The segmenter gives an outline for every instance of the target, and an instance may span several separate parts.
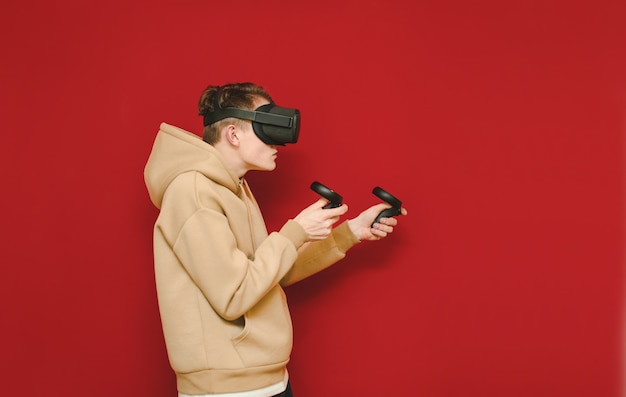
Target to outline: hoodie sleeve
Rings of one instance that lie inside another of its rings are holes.
[[[253,256],[248,256],[238,248],[236,239],[229,226],[227,218],[220,212],[209,209],[200,209],[186,222],[174,244],[174,251],[189,275],[216,312],[226,320],[233,320],[243,315],[264,297],[280,280],[291,267],[298,256],[294,239],[298,242],[298,237],[289,237],[280,233],[272,233],[258,246]]]
[[[297,260],[289,271],[281,281],[281,285],[286,286],[290,285],[310,276],[330,266],[345,257],[347,251],[352,247],[359,242],[358,238],[353,234],[346,221],[344,222],[334,229],[329,237],[323,240],[310,243],[304,245],[299,249]]]

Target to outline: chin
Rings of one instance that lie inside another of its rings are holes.
[[[272,170],[276,169],[276,163],[271,163],[273,164],[269,164],[266,166],[260,166],[255,170],[262,171],[274,171]]]

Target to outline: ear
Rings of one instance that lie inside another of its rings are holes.
[[[227,126],[226,125],[224,134],[225,138],[231,145],[235,146],[239,146],[240,142],[239,138],[237,134],[237,129],[235,125],[231,124]]]

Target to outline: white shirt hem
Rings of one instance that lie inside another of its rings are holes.
[[[247,391],[242,392],[226,393],[212,394],[194,395],[189,395],[178,392],[178,397],[270,397],[283,392],[286,390],[288,382],[288,374],[285,370],[285,375],[282,381],[272,385],[258,389]]]

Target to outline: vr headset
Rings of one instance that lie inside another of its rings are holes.
[[[204,127],[226,118],[232,117],[252,121],[253,130],[260,140],[269,145],[274,145],[283,146],[289,143],[296,143],[298,139],[300,124],[300,113],[299,109],[285,108],[278,106],[273,103],[263,105],[254,110],[249,110],[231,107],[222,108],[219,104],[217,97],[215,98],[214,111],[204,116]]]

